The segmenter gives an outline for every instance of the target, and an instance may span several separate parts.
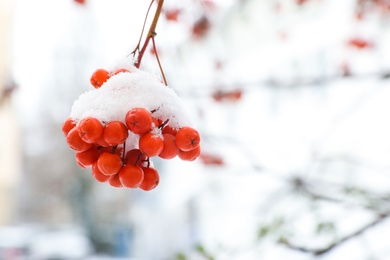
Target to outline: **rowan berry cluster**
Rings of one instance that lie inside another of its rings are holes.
[[[63,123],[62,127],[68,146],[76,152],[75,157],[79,166],[83,168],[91,167],[93,177],[100,182],[108,182],[111,186],[116,187],[139,188],[146,191],[154,189],[159,183],[160,177],[158,171],[154,168],[150,158],[157,156],[163,159],[171,159],[177,156],[184,161],[194,161],[200,154],[200,136],[198,131],[191,127],[187,126],[175,128],[169,125],[169,119],[158,118],[153,115],[158,109],[150,111],[142,107],[132,107],[127,113],[124,119],[106,122],[90,116],[79,119],[68,117]],[[95,88],[99,88],[111,77],[119,73],[132,73],[126,69],[120,69],[110,73],[103,69],[97,69],[91,77],[91,83]]]

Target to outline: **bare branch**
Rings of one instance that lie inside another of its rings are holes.
[[[358,79],[367,79],[390,80],[390,71],[379,71],[377,72],[369,73],[351,74],[347,76],[340,74],[326,76],[307,78],[295,78],[282,80],[274,78],[270,78],[262,80],[254,81],[246,81],[232,82],[229,84],[222,85],[227,89],[238,88],[242,90],[248,91],[252,91],[256,90],[260,88],[269,89],[293,89],[312,88],[316,88],[327,85],[339,80]],[[194,98],[200,97],[204,95],[209,95],[210,84],[208,83],[196,82],[196,85],[192,85],[193,82],[186,82],[186,89],[193,90],[195,89],[197,91],[187,92],[188,93],[183,92],[182,95],[190,95]]]
[[[386,212],[378,215],[373,221],[363,226],[359,229],[352,233],[348,235],[347,235],[331,244],[323,248],[309,248],[296,245],[293,244],[286,239],[283,239],[278,242],[282,244],[293,250],[299,251],[312,254],[316,256],[322,255],[329,252],[335,248],[341,245],[349,240],[358,236],[362,234],[369,229],[382,222],[390,216],[390,211]]]

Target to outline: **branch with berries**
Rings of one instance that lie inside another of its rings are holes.
[[[164,83],[151,74],[140,69],[141,61],[150,41],[156,50],[154,38],[156,34],[155,30],[164,0],[159,0],[155,15],[142,47],[140,47],[145,24],[144,24],[139,42],[132,53],[133,57],[126,57],[114,67],[109,69],[100,68],[94,71],[89,82],[95,88],[84,93],[74,102],[70,116],[63,122],[62,131],[70,148],[75,151],[76,161],[81,168],[91,168],[93,177],[100,182],[105,182],[114,187],[139,188],[146,191],[152,190],[159,184],[160,176],[151,159],[157,157],[164,159],[171,159],[178,157],[185,161],[194,161],[200,156],[200,134],[192,125],[186,112],[185,105],[175,92],[167,86],[164,74],[156,52],[157,61],[164,79]],[[147,19],[153,0],[150,5],[145,20]]]

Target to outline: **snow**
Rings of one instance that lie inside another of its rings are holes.
[[[76,122],[85,117],[94,117],[98,119],[102,122],[121,121],[125,123],[125,119],[127,112],[133,108],[141,107],[153,112],[152,115],[156,118],[164,121],[169,119],[168,125],[177,128],[191,125],[190,117],[186,113],[186,109],[182,101],[176,93],[170,88],[166,86],[157,78],[150,73],[139,69],[131,65],[132,59],[128,58],[125,62],[121,61],[115,68],[126,68],[131,72],[120,73],[110,77],[99,89],[93,89],[81,94],[78,99],[74,102],[70,115]]]

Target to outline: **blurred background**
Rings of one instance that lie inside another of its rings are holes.
[[[74,151],[67,146],[61,127],[78,96],[92,88],[88,80],[95,69],[108,67],[133,51],[138,42],[150,1],[124,0],[0,0],[0,170],[0,259],[60,259],[225,260],[332,259],[377,260],[390,259],[390,101],[390,0],[165,0],[156,31],[157,51],[170,87],[183,99],[201,136],[202,154],[195,162],[185,162],[178,159],[153,161],[161,176],[160,184],[150,192],[112,187],[93,178],[90,169],[82,169],[76,164]],[[151,45],[142,62],[142,69],[162,77]],[[157,7],[155,2],[145,23],[147,29]]]

